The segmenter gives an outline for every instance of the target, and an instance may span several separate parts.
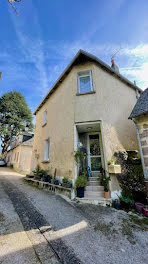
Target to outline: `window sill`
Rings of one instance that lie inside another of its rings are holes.
[[[77,93],[76,96],[86,95],[91,94],[97,93],[94,91],[90,91],[92,92],[81,93]]]
[[[46,126],[47,124],[47,122],[43,124],[42,127]]]
[[[42,163],[49,163],[51,161],[49,160],[43,160]]]

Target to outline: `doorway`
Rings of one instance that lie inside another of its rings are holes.
[[[101,141],[101,137],[99,132],[95,132],[97,133],[89,133],[87,136],[87,150],[88,166],[89,166],[91,171],[94,172],[99,172],[102,166],[102,156]]]

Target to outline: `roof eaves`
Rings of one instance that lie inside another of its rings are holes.
[[[129,119],[133,120],[131,119],[144,115],[148,114],[148,111],[144,111],[146,112],[142,112],[136,115],[131,115],[127,118]]]

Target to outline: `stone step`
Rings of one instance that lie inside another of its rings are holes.
[[[89,181],[87,182],[87,186],[99,186],[99,181],[98,180],[96,181]]]
[[[99,177],[90,177],[89,176],[88,181],[95,181],[99,179],[97,178]],[[99,182],[100,181],[98,181],[98,182]]]
[[[98,192],[92,191],[85,191],[84,194],[84,198],[91,198],[91,197],[95,199],[100,197],[104,197],[104,191],[96,191]]]
[[[101,185],[97,186],[86,186],[86,189],[84,190],[89,191],[94,191],[95,192],[100,191],[104,191],[104,186],[99,186]]]
[[[106,199],[102,197],[99,197],[98,199],[98,197],[95,199],[91,197],[87,198],[76,198],[79,202],[87,204],[91,204],[105,206],[107,205],[111,206],[112,204],[112,200],[110,199]]]
[[[95,177],[100,177],[101,175],[101,173],[99,172],[91,172],[92,176]]]

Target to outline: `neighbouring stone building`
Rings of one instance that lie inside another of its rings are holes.
[[[78,173],[77,166],[74,159],[74,152],[77,150],[78,142],[81,142],[86,150],[88,164],[95,178],[99,174],[101,166],[109,173],[108,162],[113,156],[115,152],[127,150],[136,150],[138,146],[135,126],[128,118],[142,90],[123,76],[117,71],[106,64],[96,57],[84,51],[80,50],[73,59],[49,91],[35,111],[36,119],[36,124],[32,156],[32,170],[39,164],[42,168],[50,170],[53,175],[56,168],[57,177],[61,178],[65,176],[71,178],[75,182]],[[84,197],[91,198],[101,197],[103,193],[99,193],[99,188],[97,178],[94,184],[87,186]],[[120,172],[120,166],[110,168],[112,176]],[[111,191],[116,190],[115,184],[111,184]]]
[[[147,198],[148,196],[148,88],[145,90],[144,90],[133,109],[131,113],[129,118],[133,120],[136,126],[139,145],[141,156],[144,174],[146,184],[147,192]]]
[[[13,165],[14,170],[23,174],[27,174],[31,172],[31,162],[33,143],[33,134],[26,132],[21,132],[15,140],[11,142],[11,144],[10,148],[7,153],[6,159],[7,163],[8,166]]]

